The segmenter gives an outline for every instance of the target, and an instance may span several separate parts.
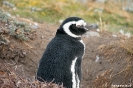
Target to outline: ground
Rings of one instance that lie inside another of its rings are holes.
[[[82,63],[82,73],[81,88],[110,88],[116,85],[126,85],[130,86],[131,83],[133,79],[133,73],[132,75],[133,69],[133,65],[131,64],[133,60],[131,54],[127,53],[126,49],[122,47],[122,45],[120,47],[120,44],[124,45],[123,40],[124,42],[129,39],[124,36],[118,35],[116,36],[118,37],[114,37],[113,38],[112,33],[103,31],[105,32],[100,32],[100,37],[95,36],[91,36],[89,37],[83,36],[82,38],[86,46],[86,49],[84,57]],[[58,30],[59,25],[57,24],[53,24],[45,23],[45,22],[41,24],[38,23],[38,28],[34,34],[32,39],[31,39],[27,41],[21,41],[11,36],[8,36],[8,40],[11,42],[7,45],[1,45],[0,49],[1,51],[0,58],[0,62],[10,64],[10,68],[14,69],[15,73],[16,74],[22,76],[26,78],[28,77],[32,80],[35,78],[36,72],[38,65],[38,63],[47,45],[50,41],[55,35],[57,28]],[[31,21],[26,21],[29,22],[33,22]],[[97,30],[93,30],[91,31],[95,31]]]

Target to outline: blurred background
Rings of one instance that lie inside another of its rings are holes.
[[[73,16],[78,16],[82,18],[89,23],[95,22],[100,25],[101,29],[103,30],[107,30],[115,32],[117,32],[122,29],[123,30],[127,32],[133,33],[133,0],[0,0],[1,6],[0,4],[1,9],[13,15],[18,17],[22,17],[34,20],[34,21],[38,22],[61,23],[66,17]]]

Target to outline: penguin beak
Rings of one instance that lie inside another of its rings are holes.
[[[98,25],[96,24],[88,24],[90,25],[86,25],[85,28],[89,30],[88,31],[93,29],[97,29],[98,27]]]
[[[77,25],[76,27],[84,29],[87,31],[89,30],[86,26],[82,25]]]

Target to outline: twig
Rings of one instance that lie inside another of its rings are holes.
[[[34,48],[32,46],[25,42],[24,43],[25,45],[31,48]]]

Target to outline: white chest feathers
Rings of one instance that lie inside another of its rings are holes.
[[[75,57],[72,61],[71,66],[72,80],[72,88],[79,88],[79,86],[80,82],[79,77],[75,70],[76,60],[77,62],[78,57]],[[85,51],[85,45],[82,40],[79,40],[79,42],[81,42],[83,44],[84,48],[84,53]],[[83,56],[82,55],[82,57],[83,57]]]
[[[79,88],[79,85],[80,81],[78,76],[79,75],[75,73],[75,65],[77,60],[77,56],[72,62],[71,67],[72,79],[72,88]]]

